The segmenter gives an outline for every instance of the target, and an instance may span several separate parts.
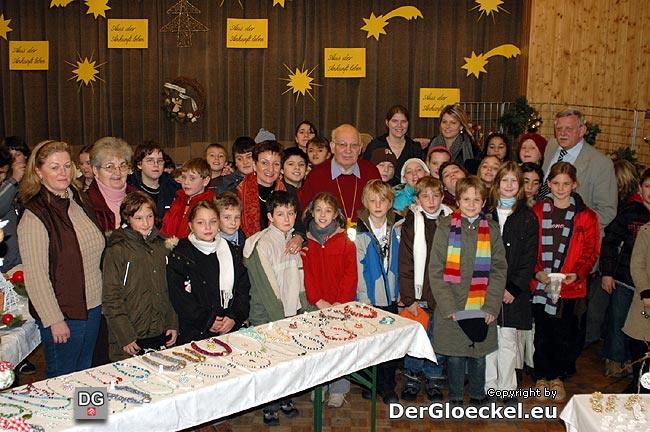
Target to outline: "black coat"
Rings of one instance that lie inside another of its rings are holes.
[[[530,330],[532,326],[532,313],[531,309],[529,284],[534,275],[534,271],[537,260],[539,237],[539,223],[535,214],[527,205],[525,199],[518,202],[514,212],[507,219],[503,231],[502,236],[506,252],[506,259],[508,264],[506,290],[516,298],[512,303],[508,304],[503,303],[498,319],[498,324],[503,327],[511,327],[523,330]],[[497,210],[492,210],[493,219],[498,222]]]
[[[406,143],[404,148],[397,161],[397,167],[396,165],[393,180],[393,185],[397,185],[402,183],[401,176],[401,171],[404,164],[408,159],[414,158],[425,159],[426,155],[420,144],[414,141],[410,137],[405,136]],[[390,149],[387,139],[388,134],[385,134],[372,140],[368,145],[363,153],[362,158],[370,161],[374,150],[379,149]]]
[[[235,325],[231,331],[239,329],[248,317],[250,305],[250,283],[246,268],[242,265],[243,259],[239,250],[228,243],[232,254],[235,274],[234,278],[233,297],[228,308],[223,310],[220,301],[219,278],[220,267],[215,253],[208,255],[204,254],[193,246],[187,238],[182,239],[170,255],[167,267],[167,279],[170,298],[179,320],[179,328],[178,345],[216,335],[209,331],[217,316],[222,316],[230,317],[235,321]],[[190,292],[187,292],[187,281],[190,286]]]
[[[172,203],[176,198],[176,193],[181,187],[181,185],[175,181],[171,174],[163,173],[159,179],[159,191],[157,195],[149,195],[153,198],[157,205],[157,219],[161,222]],[[127,177],[127,183],[132,186],[146,193],[149,193],[143,183],[142,178],[142,174],[140,170],[134,170],[134,172]]]

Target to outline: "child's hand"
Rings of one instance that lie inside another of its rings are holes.
[[[514,301],[515,297],[506,290],[505,289],[504,294],[503,303],[508,304],[510,304]]]
[[[566,274],[566,277],[563,282],[565,284],[570,284],[574,283],[577,279],[578,277],[576,273],[570,273]]]
[[[233,166],[232,166],[230,162],[227,162],[222,170],[221,175],[221,176],[225,176],[234,172]]]
[[[316,302],[316,306],[320,309],[328,308],[332,306],[332,304],[322,299],[321,299]]]
[[[414,302],[409,306],[405,308],[414,316],[417,317],[418,315],[418,306],[417,302]]]
[[[613,277],[609,276],[603,276],[602,278],[602,282],[601,286],[604,291],[606,291],[610,295],[615,288],[615,281]]]
[[[132,356],[136,355],[141,349],[138,345],[136,341],[134,339],[134,341],[127,345],[123,347],[123,351]]]
[[[233,328],[235,324],[234,320],[228,317],[216,317],[214,322],[210,330],[211,332],[216,333],[224,334],[229,332]]]
[[[168,329],[165,334],[169,337],[169,340],[164,344],[168,347],[173,346],[175,343],[177,339],[178,331],[174,329]]]
[[[544,271],[540,271],[535,274],[535,279],[544,284],[549,284],[550,282],[550,278],[546,272]]]
[[[285,255],[288,254],[297,254],[301,252],[303,240],[302,236],[298,235],[295,235],[287,244],[285,250]]]
[[[486,312],[485,321],[487,325],[491,324],[495,319],[495,316],[491,314]]]
[[[454,313],[451,314],[446,317],[449,319],[453,319],[451,320],[456,321],[456,314]]]

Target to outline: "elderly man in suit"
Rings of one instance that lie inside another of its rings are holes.
[[[589,207],[597,213],[600,225],[601,239],[604,235],[604,228],[613,220],[617,213],[618,189],[613,164],[610,158],[587,143],[583,138],[587,128],[581,112],[575,109],[567,109],[557,113],[555,123],[555,134],[556,140],[551,140],[545,150],[543,170],[546,177],[554,163],[561,161],[572,163],[576,167],[578,184],[576,192],[581,196]],[[609,300],[609,294],[602,287],[602,279],[597,272],[589,283],[588,302],[588,309],[585,326],[582,331],[586,330],[585,339],[588,343],[599,340]],[[577,347],[576,358],[582,347]],[[544,192],[540,190],[542,197],[547,188],[543,188]]]

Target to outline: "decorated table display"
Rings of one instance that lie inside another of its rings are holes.
[[[26,419],[28,423],[48,431],[127,430],[129,425],[146,423],[149,431],[179,430],[236,413],[321,384],[391,359],[400,358],[407,354],[436,360],[425,330],[418,323],[359,303],[349,303],[225,335],[194,342],[122,361],[25,386],[0,394],[0,416],[10,417],[14,415]],[[108,394],[108,421],[74,423],[72,405],[75,387],[106,387]]]
[[[650,394],[603,394],[599,392],[595,392],[590,395],[586,394],[573,395],[559,416],[565,423],[567,432],[591,432],[595,431],[628,432],[647,432],[650,428]]]
[[[24,276],[22,271],[15,271],[7,281],[0,273],[0,304],[2,308],[0,328],[0,360],[18,364],[30,354],[40,343],[40,335],[35,320],[29,315],[28,302],[24,285]]]

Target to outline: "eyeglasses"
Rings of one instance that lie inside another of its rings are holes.
[[[150,158],[145,158],[144,161],[147,165],[164,165],[164,159],[162,158],[158,159]]]
[[[362,146],[358,143],[353,143],[337,142],[339,143],[335,143],[335,146],[340,149],[344,149],[349,148],[356,151],[357,149],[358,151],[361,147]]]
[[[119,165],[120,166],[110,163],[109,164],[99,167],[109,172],[127,172],[129,167],[127,163],[123,163]]]

